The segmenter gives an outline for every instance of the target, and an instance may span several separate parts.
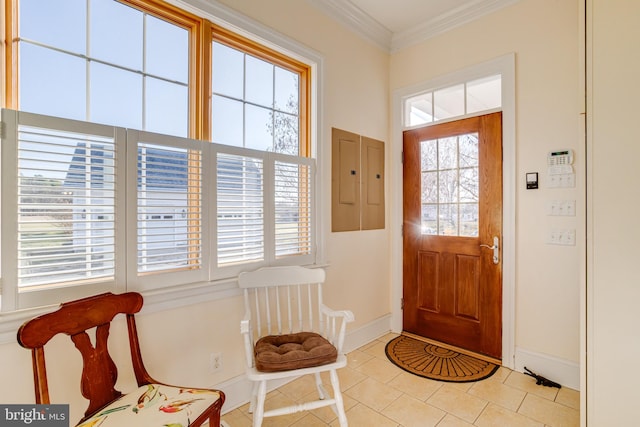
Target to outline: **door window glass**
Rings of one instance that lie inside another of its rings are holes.
[[[453,137],[423,141],[420,145],[421,149],[421,216],[422,220],[421,229],[422,234],[431,235],[461,236],[474,237],[478,236],[478,204],[479,196],[478,173],[478,133],[472,133]]]

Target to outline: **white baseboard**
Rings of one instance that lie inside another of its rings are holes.
[[[355,330],[346,332],[344,348],[345,353],[348,353],[364,345],[369,343],[391,331],[391,314],[388,314],[377,319]]]
[[[386,315],[369,323],[355,330],[346,333],[344,347],[345,353],[348,353],[376,339],[390,331],[390,327],[391,315]],[[223,414],[231,411],[249,402],[250,401],[252,385],[243,374],[216,385],[212,387],[221,390],[225,393],[226,399],[223,408]],[[268,384],[268,391],[275,389],[294,379],[289,378],[276,381],[270,381]]]
[[[542,376],[569,388],[576,390],[580,390],[580,367],[579,363],[574,362],[548,355],[531,351],[516,347],[515,354],[515,371],[524,372],[525,365],[530,370]]]

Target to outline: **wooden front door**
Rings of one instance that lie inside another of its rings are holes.
[[[502,213],[502,130],[501,112],[405,131],[403,136],[404,156],[403,177],[404,181],[403,198],[403,329],[414,334],[501,359],[502,343],[502,277],[501,273]]]

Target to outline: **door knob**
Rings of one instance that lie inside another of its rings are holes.
[[[493,250],[493,263],[498,265],[499,261],[499,239],[496,235],[493,238],[493,245],[491,246],[484,244],[480,244],[480,247],[487,248]]]

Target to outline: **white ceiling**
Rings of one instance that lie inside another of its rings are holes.
[[[424,22],[431,21],[440,16],[448,13],[461,7],[465,7],[469,4],[475,2],[472,0],[395,0],[391,1],[387,0],[349,0],[355,5],[381,24],[393,33],[398,33],[410,28],[412,28]]]
[[[396,51],[461,25],[516,2],[520,0],[307,0],[311,3],[331,16],[380,46],[390,51]]]

